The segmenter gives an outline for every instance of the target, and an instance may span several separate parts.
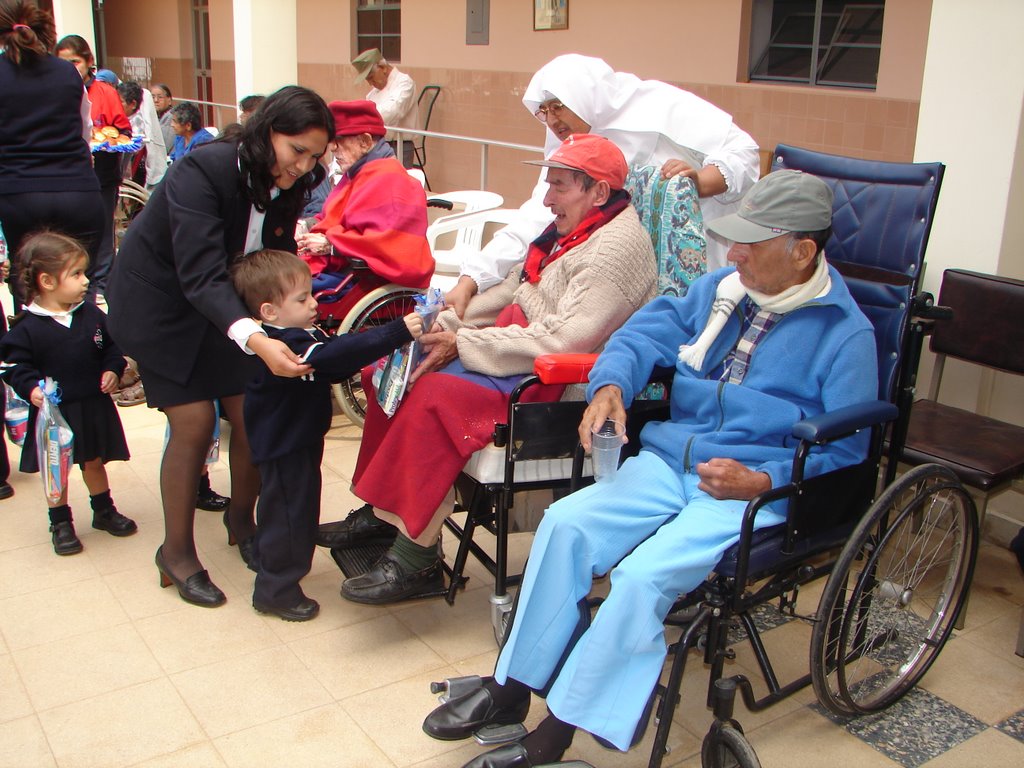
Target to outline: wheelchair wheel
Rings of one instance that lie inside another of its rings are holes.
[[[702,742],[701,753],[701,768],[762,768],[758,757],[740,729],[728,722],[715,722]]]
[[[416,290],[400,287],[392,284],[383,286],[370,292],[356,303],[340,324],[337,333],[358,333],[403,317],[411,311],[414,305],[413,297],[422,293]],[[362,389],[360,374],[356,373],[353,377],[333,385],[333,392],[342,410],[351,421],[359,427],[365,422],[366,407],[366,397]]]
[[[125,178],[120,185],[114,213],[114,224],[115,252],[119,249],[121,241],[129,225],[142,211],[149,199],[149,192],[143,187]]]
[[[813,687],[821,704],[836,714],[849,715],[875,712],[895,702],[918,682],[941,651],[963,606],[973,572],[979,539],[975,504],[951,471],[930,463],[912,469],[886,489],[858,525],[840,555],[822,593],[811,641],[810,658]]]

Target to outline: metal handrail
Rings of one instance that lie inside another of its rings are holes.
[[[466,142],[480,145],[481,151],[481,166],[480,189],[487,190],[489,163],[489,150],[491,146],[543,155],[544,147],[468,136],[416,129],[385,126],[387,130],[394,132],[397,136],[397,156],[402,158],[404,135],[409,135]],[[220,108],[238,110],[235,105],[192,99],[178,99]]]
[[[481,171],[480,190],[487,190],[488,174],[488,153],[491,146],[542,154],[545,148],[537,146],[472,137],[415,129],[385,126],[387,129],[396,133],[398,138],[397,156],[402,157],[403,134],[468,142],[481,145]]]

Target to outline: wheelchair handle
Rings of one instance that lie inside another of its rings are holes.
[[[953,319],[953,312],[952,308],[934,304],[934,295],[924,292],[914,298],[913,303],[912,314],[920,319],[931,320],[949,320]]]

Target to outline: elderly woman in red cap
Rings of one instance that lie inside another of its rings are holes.
[[[544,200],[555,220],[531,246],[525,261],[512,268],[503,282],[473,298],[461,320],[452,309],[441,313],[431,333],[420,337],[430,352],[412,376],[415,382],[390,420],[372,397],[368,397],[367,418],[353,479],[354,493],[368,504],[340,522],[322,525],[316,542],[330,547],[355,547],[374,541],[395,542],[369,572],[343,582],[342,597],[359,603],[386,604],[436,592],[443,585],[438,546],[441,524],[454,509],[453,483],[471,454],[488,443],[496,421],[504,417],[510,392],[532,368],[537,355],[556,352],[583,353],[599,351],[612,333],[655,293],[657,274],[651,242],[623,188],[627,168],[622,152],[609,140],[593,135],[572,135],[545,162],[549,190]],[[534,399],[556,400],[562,396],[561,388],[550,388]],[[370,385],[364,368],[364,388]]]
[[[434,261],[425,237],[427,223],[425,194],[421,185],[407,173],[384,138],[386,133],[383,121],[373,101],[333,101],[329,105],[336,122],[335,159],[344,175],[327,199],[317,222],[309,234],[297,237],[298,245],[314,276],[314,289],[318,274],[344,272],[351,257],[364,261],[372,272],[386,281],[415,288],[426,288],[433,272]]]

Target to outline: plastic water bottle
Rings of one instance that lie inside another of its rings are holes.
[[[0,224],[0,264],[7,260],[8,256],[8,247],[7,242],[4,235],[2,224]]]

